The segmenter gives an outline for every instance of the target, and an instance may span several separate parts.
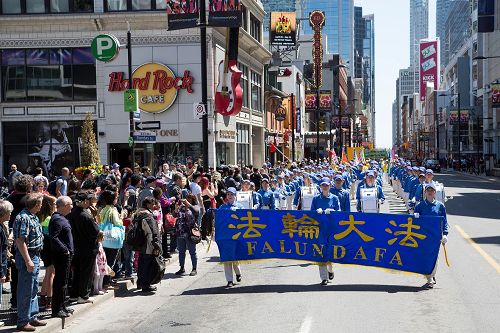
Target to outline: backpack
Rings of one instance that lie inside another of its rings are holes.
[[[62,177],[57,177],[56,179],[50,182],[47,188],[47,192],[51,195],[53,196],[57,196],[56,190],[57,186],[57,181],[60,179],[62,179]]]
[[[125,238],[125,243],[131,247],[136,251],[140,249],[146,242],[146,236],[144,231],[142,227],[142,218],[134,218],[130,224],[127,228]]]

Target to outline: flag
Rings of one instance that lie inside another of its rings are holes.
[[[392,147],[391,152],[391,157],[390,159],[392,163],[395,159],[395,154],[394,147]]]
[[[348,162],[348,161],[345,151],[345,147],[343,147],[342,150],[342,156],[341,158],[342,164],[347,164]]]
[[[354,158],[353,158],[355,165],[358,165],[359,164],[359,160],[357,154],[356,149],[354,149]]]
[[[276,141],[276,136],[273,141],[269,143],[270,149],[270,153],[273,154],[276,152],[276,146],[277,142]]]
[[[329,152],[329,156],[332,157],[332,161],[334,164],[338,164],[338,158],[336,154],[334,149],[331,149]]]
[[[361,148],[360,152],[361,162],[364,163],[365,163],[365,159],[364,148]]]

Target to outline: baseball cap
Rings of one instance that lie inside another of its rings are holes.
[[[366,175],[366,177],[375,177],[374,173],[370,171],[370,173],[369,171]]]
[[[425,184],[425,190],[429,190],[427,189],[431,188],[433,189],[436,190],[436,186],[435,186],[434,182],[430,182],[432,183]]]
[[[250,180],[246,179],[244,179],[243,178],[242,183],[246,183],[250,184],[251,183]]]
[[[229,187],[226,192],[229,193],[231,193],[236,194],[237,192],[237,190],[233,187]]]
[[[341,175],[337,175],[334,177],[334,181],[341,180],[343,181],[343,177]]]
[[[423,173],[421,173],[417,176],[420,178],[421,177],[425,177],[425,174]]]
[[[150,176],[146,178],[146,183],[152,183],[156,181],[156,178],[152,176]]]
[[[434,174],[433,170],[431,169],[427,169],[425,172],[427,173]]]
[[[327,184],[325,185],[330,185],[331,183],[330,184],[330,179],[327,177],[325,177],[321,179],[321,181],[320,185]]]
[[[121,166],[117,163],[113,163],[112,165],[112,169],[119,169],[120,167]]]
[[[266,182],[269,184],[269,179],[265,178],[264,177],[261,181],[261,183]]]

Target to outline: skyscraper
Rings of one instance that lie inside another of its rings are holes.
[[[354,7],[354,36],[355,40],[354,45],[355,48],[354,53],[354,60],[355,64],[354,71],[354,78],[363,78],[363,41],[365,37],[365,22],[362,13],[362,7]]]
[[[440,63],[442,70],[446,66],[445,53],[446,49],[445,44],[446,46],[445,39],[446,33],[445,26],[448,15],[451,0],[436,0],[436,35],[440,40]]]
[[[455,0],[450,2],[448,11],[448,15],[445,24],[445,42],[441,44],[441,48],[445,48],[445,60],[444,64],[446,65],[455,52],[456,53],[468,39],[471,35],[470,18],[471,13],[469,7],[469,0]]]
[[[429,19],[428,0],[410,0],[410,67],[417,69],[419,68],[419,43],[421,39],[428,39],[428,23]],[[418,93],[418,86],[416,91]]]
[[[363,101],[371,115],[371,119],[372,123],[370,124],[371,130],[369,134],[371,141],[375,144],[375,71],[375,42],[374,19],[374,14],[363,16],[364,24],[363,54],[363,72],[364,84]]]
[[[354,5],[353,0],[298,0],[297,5],[298,16],[301,18],[309,18],[309,13],[315,10],[320,10],[324,12],[326,17],[323,33],[327,36],[327,52],[331,54],[340,54],[343,61],[347,63],[351,76],[354,72]],[[302,21],[301,28],[303,34],[313,34],[312,30],[307,21]],[[293,2],[293,0],[287,0]]]
[[[263,24],[264,31],[269,31],[270,22],[270,18],[271,12],[296,12],[296,5],[295,0],[261,0],[264,7],[266,13]]]

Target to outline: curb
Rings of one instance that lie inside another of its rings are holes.
[[[58,318],[39,318],[47,322],[47,325],[43,327],[37,327],[36,332],[53,332],[61,330],[64,330],[65,326],[70,323],[82,316],[87,312],[96,306],[115,298],[115,294],[124,292],[129,290],[135,286],[135,277],[133,280],[119,281],[118,284],[118,289],[108,291],[107,294],[95,297],[93,303],[70,306],[76,311],[70,317],[62,319]],[[173,255],[166,263],[166,267],[174,263],[178,262],[178,255]]]
[[[500,178],[498,177],[493,176],[487,177],[489,176],[476,175],[465,172],[460,172],[456,171],[447,170],[442,172],[442,173],[447,174],[454,174],[463,176],[468,177],[474,179],[480,179],[489,181],[496,182],[500,181]]]

